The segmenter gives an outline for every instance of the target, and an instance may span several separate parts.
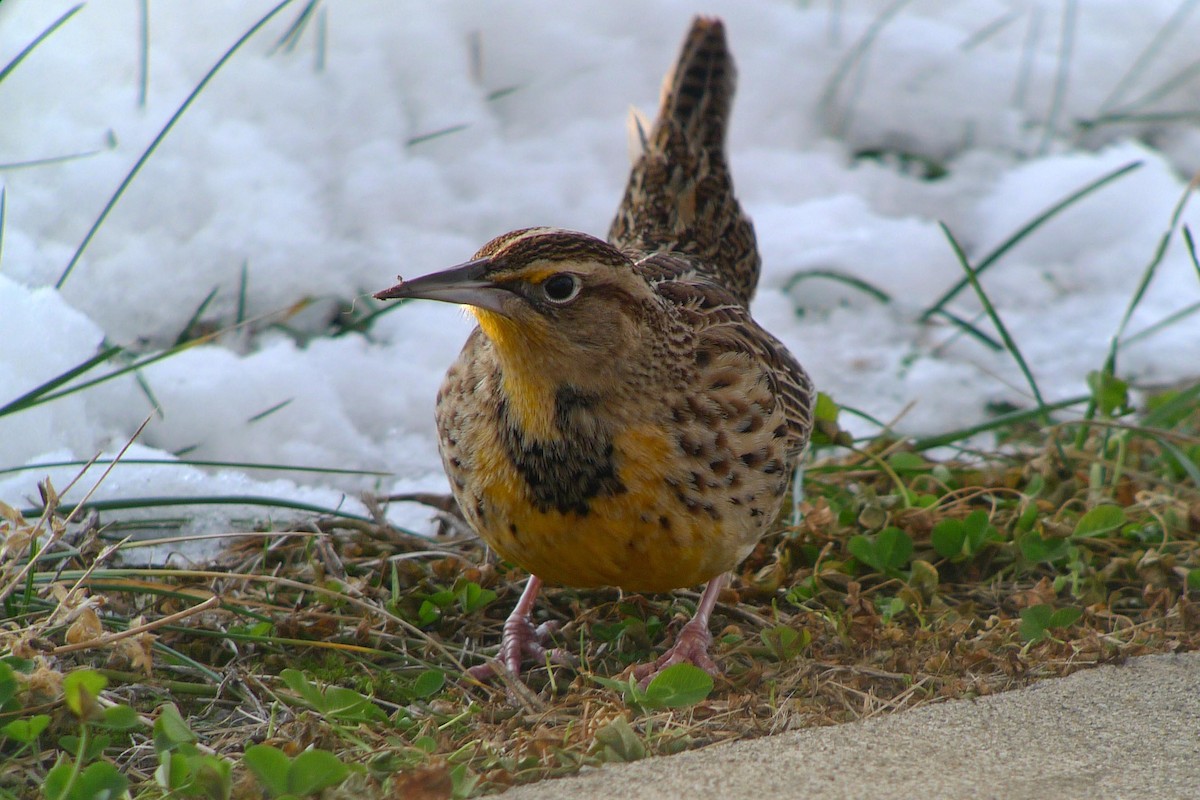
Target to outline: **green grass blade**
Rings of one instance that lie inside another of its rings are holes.
[[[171,656],[177,663],[188,666],[204,675],[214,685],[219,686],[223,684],[221,675],[212,668],[172,647],[156,640],[154,644],[155,649]],[[245,697],[244,691],[239,686],[229,686],[231,693],[239,697]]]
[[[175,112],[137,160],[99,214],[55,284],[55,288],[62,288],[105,220],[143,166],[179,120],[216,74],[240,48],[282,10],[294,0],[282,0],[252,26],[218,59]]]
[[[1140,303],[1165,255],[1179,223],[1194,186],[1189,183],[1175,206],[1166,230],[1160,238],[1152,258],[1144,269],[1138,285],[1128,304],[1116,331],[1111,338],[1102,372],[1111,375],[1116,375],[1118,351],[1123,343],[1124,333],[1136,309]],[[1088,404],[1084,414],[1084,420],[1093,420],[1098,408],[1094,397]],[[1087,433],[1087,427],[1081,427],[1076,437],[1076,447],[1082,447]]]
[[[1164,437],[1157,436],[1153,437],[1164,450],[1171,454],[1191,480],[1196,486],[1200,487],[1200,469],[1190,457],[1176,446]]]
[[[0,72],[0,83],[34,50],[34,49],[84,7],[85,3],[79,3],[67,11],[35,38],[10,61]]]
[[[110,129],[106,136],[106,143],[104,147],[56,156],[32,159],[24,161],[1,163],[0,168],[6,171],[31,168],[55,164],[59,164],[92,157],[116,147],[116,137]]]
[[[1200,277],[1200,259],[1198,261],[1196,245],[1193,236],[1189,227],[1185,225],[1182,231],[1188,253],[1192,263],[1197,272],[1197,276]]]
[[[1039,5],[1034,5],[1031,9],[1029,16],[1029,24],[1023,39],[1021,59],[1016,73],[1011,104],[1015,108],[1025,112],[1029,93],[1029,87],[1032,81],[1034,63],[1039,49],[1038,45],[1040,40],[1043,18],[1046,11]]]
[[[242,265],[239,278],[238,296],[235,320],[235,324],[238,326],[242,325],[246,319],[246,315],[248,288],[248,259],[244,259]]]
[[[297,45],[304,32],[311,20],[320,0],[308,0],[305,6],[287,29],[280,37],[270,51],[272,55],[278,52],[291,53]]]
[[[783,286],[784,293],[789,292],[802,281],[812,278],[823,278],[837,282],[868,295],[885,305],[891,303],[892,299],[888,293],[864,280],[837,270],[821,269],[814,269],[795,273]]]
[[[162,407],[145,377],[142,373],[138,372],[134,374],[134,379],[143,395],[146,399],[149,405],[154,411],[155,415],[161,419],[165,417]]]
[[[1182,68],[1139,97],[1127,104],[1126,109],[1135,109],[1149,105],[1168,96],[1172,93],[1181,88],[1189,87],[1200,73],[1200,61],[1195,61]]]
[[[845,111],[835,120],[834,107],[843,84],[866,60],[875,42],[884,29],[911,0],[894,0],[891,4],[882,10],[865,29],[862,35],[848,50],[831,75],[822,92],[818,105],[821,113],[827,122],[827,129],[830,134],[836,136],[842,135],[848,130],[852,116],[851,109],[853,98],[847,101]]]
[[[1184,22],[1196,5],[1197,0],[1184,0],[1158,29],[1155,34],[1134,60],[1130,66],[1113,87],[1099,106],[1098,112],[1102,117],[1119,105],[1130,88],[1147,70],[1153,61],[1164,53],[1166,43],[1178,32],[1185,29]]]
[[[289,398],[273,405],[251,416],[246,420],[249,425],[257,422],[286,407],[294,402],[295,398]]]
[[[201,317],[216,295],[218,290],[215,286],[205,297],[194,311],[176,339],[175,344],[176,346],[184,344],[191,338],[190,333],[199,322]]]
[[[984,257],[973,270],[973,275],[980,275],[1029,235],[1062,211],[1108,184],[1141,167],[1143,162],[1133,161],[1096,179],[1040,213]],[[969,276],[959,280],[920,315],[920,321],[926,321],[933,315],[942,311],[943,307],[971,282]]]
[[[1142,421],[1142,425],[1147,428],[1161,428],[1171,420],[1175,419],[1189,410],[1196,408],[1200,398],[1200,382],[1180,391],[1176,395],[1157,406],[1146,414]]]
[[[1194,187],[1190,183],[1185,189],[1173,210],[1168,226],[1160,238],[1151,260],[1144,269],[1139,283],[1111,340],[1107,364],[1114,366],[1118,348],[1130,320],[1142,299],[1165,256],[1171,241],[1174,236]]]
[[[1160,320],[1135,333],[1128,336],[1123,340],[1123,345],[1127,347],[1164,329],[1195,313],[1200,310],[1200,300],[1174,312]],[[1200,266],[1197,271],[1200,272]]]
[[[406,140],[405,145],[406,148],[465,130],[470,126],[464,123],[452,125],[426,133],[413,136]]]
[[[877,418],[866,411],[850,406],[839,404],[838,407],[841,411],[851,416],[857,417],[871,424],[876,426],[881,430],[887,430],[890,428],[889,424]],[[874,438],[870,435],[867,439]]]
[[[138,108],[145,108],[147,100],[149,76],[149,0],[139,0],[139,42],[138,75]]]
[[[1055,133],[1064,105],[1069,83],[1070,67],[1076,30],[1077,0],[1064,0],[1056,74],[1052,92],[1050,108],[1043,128],[1043,137],[1038,149],[1038,155],[1046,155],[1054,139]]]
[[[292,510],[372,523],[372,518],[336,509],[288,499],[254,495],[232,496],[208,496],[186,497],[181,496],[145,497],[92,501],[82,504],[60,504],[56,511],[68,516],[73,515],[79,506],[81,511],[112,512],[164,507],[224,505],[241,505]],[[44,508],[28,508],[20,512],[28,517],[43,514]]]
[[[960,264],[967,274],[967,279],[979,299],[1001,338],[1006,349],[1013,358],[1029,385],[1045,423],[1049,425],[1050,419],[1046,405],[1036,381],[1023,356],[978,280],[978,271],[972,268],[965,253],[945,223],[939,222],[939,226],[950,243]]]
[[[1118,113],[1105,115],[1089,120],[1081,120],[1077,124],[1082,130],[1089,131],[1107,125],[1126,125],[1130,124],[1157,125],[1172,123],[1188,123],[1200,121],[1200,111],[1166,111],[1164,112],[1129,113]]]
[[[328,34],[327,9],[323,7],[318,10],[315,35],[316,43],[314,50],[314,70],[319,73],[324,72],[327,60],[328,46]]]
[[[996,340],[970,321],[944,309],[939,312],[940,316],[946,319],[953,325],[959,328],[962,332],[978,341],[982,344],[996,352],[1002,351],[1004,347],[1002,343]]]
[[[968,52],[983,44],[999,34],[1022,17],[1022,11],[1014,10],[1003,13],[970,35],[958,47],[963,52]]]
[[[1080,395],[1051,403],[1039,408],[1019,410],[996,416],[984,422],[965,428],[915,440],[912,445],[915,450],[922,451],[937,447],[948,446],[977,435],[1003,429],[1044,417],[1045,413],[1061,410],[1087,402],[1092,395]]]
[[[0,186],[0,269],[2,269],[3,263],[3,257],[4,239],[6,216],[6,187]]]
[[[218,331],[186,342],[133,362],[111,372],[93,379],[53,392],[42,394],[25,405],[29,406],[49,402],[87,389],[91,387],[137,371],[156,362],[164,360],[192,347],[209,342],[222,332]],[[7,412],[8,406],[0,407],[0,416]],[[55,379],[61,386],[63,376]],[[81,368],[76,368],[75,373]]]
[[[489,92],[485,97],[485,102],[493,102],[504,98],[510,95],[523,90],[528,87],[525,83],[500,88]]]
[[[122,347],[113,345],[105,348],[96,355],[50,380],[40,385],[0,407],[0,417],[17,412],[46,401],[48,393],[78,376],[87,372],[122,351]]]

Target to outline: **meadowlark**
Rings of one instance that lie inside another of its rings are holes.
[[[375,295],[379,299],[419,298],[464,304],[478,322],[437,394],[436,417],[441,456],[461,510],[472,527],[502,557],[528,570],[531,577],[504,628],[498,661],[517,675],[524,659],[544,660],[546,630],[531,623],[532,606],[543,581],[576,587],[611,586],[656,593],[708,582],[696,612],[664,656],[634,671],[643,681],[675,662],[691,662],[715,674],[708,620],[729,572],[746,556],[775,519],[811,430],[813,389],[807,374],[780,342],[756,324],[747,310],[761,271],[754,230],[735,197],[723,147],[736,76],[720,19],[697,17],[686,37],[677,64],[665,81],[658,118],[649,132],[637,126],[640,149],[607,241],[583,233],[551,228],[527,228],[495,237],[463,265],[398,284]],[[485,664],[471,670],[476,677],[488,677],[495,668]]]

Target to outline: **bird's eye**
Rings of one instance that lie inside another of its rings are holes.
[[[581,289],[581,282],[577,276],[565,273],[558,273],[547,278],[542,284],[542,291],[547,299],[556,303],[565,303],[575,298]]]

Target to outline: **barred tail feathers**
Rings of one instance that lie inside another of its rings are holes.
[[[632,169],[627,189],[609,233],[609,240],[620,248],[646,253],[667,251],[689,256],[698,271],[727,288],[744,303],[748,303],[757,283],[760,264],[753,227],[736,200],[724,150],[736,78],[736,68],[727,44],[723,22],[713,17],[696,17],[684,42],[677,63],[665,80],[657,119],[647,135],[638,125],[641,152]]]

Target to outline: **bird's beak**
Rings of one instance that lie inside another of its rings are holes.
[[[470,305],[488,310],[507,316],[502,303],[511,293],[508,289],[484,277],[490,260],[483,257],[448,269],[407,281],[401,279],[399,283],[374,295],[376,299],[383,300],[415,298]]]

